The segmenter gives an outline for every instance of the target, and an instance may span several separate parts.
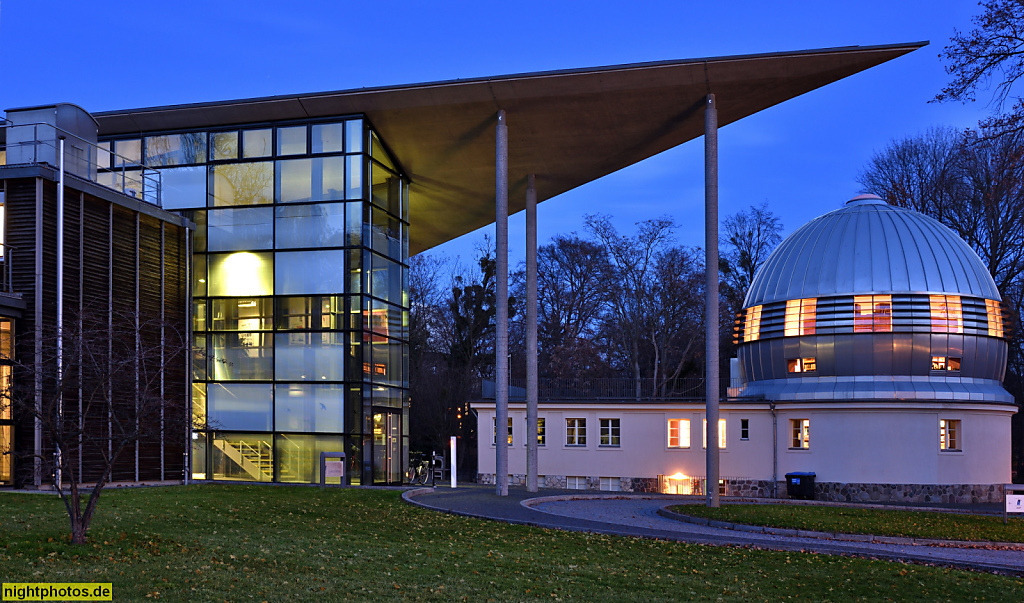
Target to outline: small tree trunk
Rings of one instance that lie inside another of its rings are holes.
[[[72,533],[71,544],[85,544],[88,526],[79,518],[72,518],[72,522],[71,531]]]

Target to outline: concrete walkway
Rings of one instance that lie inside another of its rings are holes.
[[[854,556],[939,565],[1024,576],[1024,548],[985,548],[863,542],[748,532],[679,521],[658,515],[663,507],[681,502],[677,496],[618,494],[583,494],[571,491],[544,490],[540,496],[526,492],[524,488],[510,488],[508,497],[496,497],[493,486],[468,485],[457,488],[424,488],[406,491],[402,497],[409,503],[429,509],[465,516],[547,528],[666,540],[717,546],[742,546],[784,551],[797,551]]]

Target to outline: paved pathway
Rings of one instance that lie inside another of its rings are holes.
[[[1000,550],[977,548],[868,543],[751,533],[681,522],[658,515],[657,511],[666,505],[679,502],[678,497],[643,495],[582,495],[566,491],[544,491],[540,497],[519,488],[510,488],[508,497],[496,497],[493,487],[469,486],[456,489],[445,488],[412,490],[402,496],[412,504],[449,513],[548,528],[670,540],[700,544],[746,546],[776,550],[840,554],[933,564],[1024,575],[1024,550]]]

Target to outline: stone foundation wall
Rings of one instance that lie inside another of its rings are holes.
[[[726,496],[730,496],[754,498],[771,498],[773,494],[772,480],[766,480],[738,479],[736,480],[726,480]],[[780,482],[778,492],[783,495],[785,491],[785,484]]]
[[[815,500],[838,502],[866,502],[943,503],[1002,503],[1003,489],[1002,484],[978,485],[943,485],[887,484],[817,482],[815,486]],[[726,479],[726,497],[773,498],[773,484],[772,480]],[[619,482],[620,491],[638,493],[658,493],[658,479],[645,477],[622,477]],[[539,485],[544,488],[566,489],[566,475],[544,475]],[[600,476],[587,476],[586,490],[600,491]],[[512,474],[509,486],[526,486],[526,474]],[[494,485],[495,475],[490,473],[480,473],[477,477],[478,483]],[[789,498],[784,480],[775,485],[778,498]]]
[[[817,500],[841,502],[896,502],[919,503],[1003,503],[1003,484],[992,484],[974,485],[970,484],[950,485],[886,484],[855,484],[822,482],[815,484],[815,494]],[[784,483],[779,496],[786,496]]]

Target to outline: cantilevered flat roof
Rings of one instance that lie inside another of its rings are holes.
[[[540,202],[698,137],[703,133],[703,103],[707,93],[715,93],[720,127],[789,99],[916,50],[927,41],[894,45],[835,48],[792,52],[642,63],[583,69],[531,73],[409,85],[126,110],[96,113],[101,135],[137,134],[163,130],[196,129],[260,122],[364,113],[410,178],[410,253],[418,253],[495,221],[495,127],[498,108],[506,110],[509,133],[509,213],[524,209],[527,174],[535,173]]]

